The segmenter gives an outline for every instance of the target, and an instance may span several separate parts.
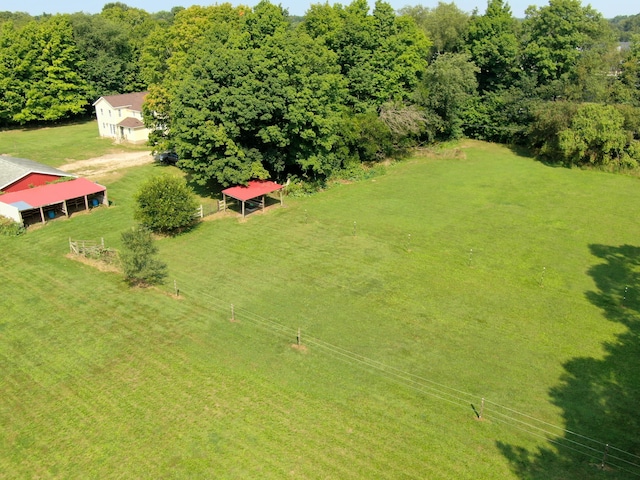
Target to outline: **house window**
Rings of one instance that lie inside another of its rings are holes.
[[[118,109],[119,117],[122,117],[122,112],[123,111],[119,110]]]
[[[128,133],[131,134],[131,128],[128,128]]]
[[[103,110],[101,107],[100,111],[101,117],[103,114]]]
[[[109,110],[109,117],[111,117],[111,110]]]

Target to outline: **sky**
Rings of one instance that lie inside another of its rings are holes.
[[[73,13],[82,11],[91,14],[100,12],[108,0],[0,0],[0,11],[25,12],[35,16],[44,13]],[[606,18],[612,18],[619,15],[634,15],[640,13],[640,4],[633,0],[594,0],[590,1],[582,0],[584,6],[589,4]],[[215,2],[187,0],[110,0],[118,1],[132,7],[140,8],[150,13],[170,9],[175,6],[207,5],[227,3],[223,0]],[[303,15],[312,3],[325,3],[325,0],[271,0],[271,3],[278,4],[287,9],[291,15]],[[548,0],[507,0],[515,18],[523,18],[525,9],[530,5],[544,6],[548,4]],[[462,10],[471,13],[476,7],[481,14],[486,10],[487,0],[441,0],[445,3],[454,3]],[[396,10],[408,5],[412,6],[421,5],[425,7],[433,8],[438,4],[438,0],[386,0]],[[240,4],[254,6],[260,0],[246,0],[242,1],[230,0],[232,4],[236,5]],[[338,3],[345,5],[349,4],[352,0],[344,0],[337,2],[330,0],[329,4]],[[369,5],[373,6],[376,0],[369,0]]]

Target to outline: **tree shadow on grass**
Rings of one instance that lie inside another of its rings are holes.
[[[603,261],[590,268],[588,273],[593,277],[598,290],[586,292],[586,297],[602,310],[609,320],[623,324],[627,328],[616,339],[603,345],[604,355],[601,359],[582,357],[572,359],[564,364],[565,372],[559,385],[552,388],[549,393],[552,402],[563,410],[565,431],[558,437],[549,437],[549,446],[534,452],[498,441],[498,446],[512,465],[513,470],[523,479],[605,478],[609,479],[640,478],[640,248],[628,245],[618,246],[590,245],[591,253]]]
[[[538,154],[534,148],[528,147],[521,145],[515,144],[507,146],[514,155],[519,157],[532,159],[548,167],[553,168],[571,168],[571,165],[553,159],[542,155]]]

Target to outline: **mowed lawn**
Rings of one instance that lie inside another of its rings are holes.
[[[74,160],[83,160],[116,152],[146,150],[151,150],[147,145],[129,145],[125,143],[115,145],[111,139],[99,137],[98,125],[95,120],[87,120],[63,126],[43,128],[29,128],[0,131],[0,154],[29,159],[55,167],[59,166]]]
[[[3,293],[0,302],[0,478],[330,478],[334,479],[461,478],[636,478],[635,455],[640,455],[636,415],[640,379],[626,353],[638,351],[638,261],[631,254],[639,248],[640,228],[636,220],[640,196],[637,178],[545,166],[500,146],[470,141],[455,154],[418,156],[388,167],[386,174],[351,184],[340,184],[307,198],[285,198],[285,204],[242,221],[230,215],[205,221],[190,233],[158,240],[160,256],[170,267],[166,285],[148,290],[128,288],[117,273],[103,272],[67,258],[69,239],[105,240],[106,245],[119,249],[119,233],[133,225],[131,196],[145,178],[174,168],[151,165],[129,169],[125,177],[105,179],[113,206],[49,224],[18,238],[0,237]],[[609,453],[606,470],[598,469],[606,442],[622,450]],[[471,404],[484,418],[477,421]]]

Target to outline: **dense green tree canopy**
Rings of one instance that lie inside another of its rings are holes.
[[[181,167],[200,183],[241,183],[253,178],[295,176],[321,182],[341,169],[403,153],[411,145],[464,135],[498,141],[520,143],[562,162],[569,150],[561,148],[560,133],[565,132],[563,147],[570,145],[567,129],[585,130],[572,122],[581,104],[614,105],[624,119],[621,128],[628,141],[622,153],[611,162],[632,166],[640,156],[634,142],[640,138],[636,112],[640,102],[638,15],[607,20],[580,0],[550,0],[546,6],[530,6],[523,21],[514,19],[507,1],[488,0],[486,12],[466,14],[453,3],[438,2],[435,7],[407,6],[397,12],[385,1],[352,0],[347,4],[315,3],[303,17],[292,18],[279,6],[263,0],[254,7],[226,3],[149,13],[121,2],[107,3],[99,14],[48,15],[36,16],[0,11],[0,126],[56,121],[90,113],[92,103],[101,95],[149,90],[144,109],[145,124],[150,128],[150,145],[155,151],[177,150]]]
[[[514,85],[518,79],[520,72],[520,46],[518,38],[518,23],[513,17],[509,5],[500,0],[490,0],[484,15],[474,15],[470,20],[466,39],[467,47],[473,61],[480,69],[478,77],[480,91],[493,91]]]
[[[0,117],[6,122],[26,123],[33,121],[51,121],[70,117],[83,111],[85,107],[88,84],[82,77],[79,70],[83,63],[74,40],[71,25],[61,16],[53,16],[41,22],[31,21],[22,28],[16,28],[11,21],[3,24],[0,33],[0,43],[3,47],[0,52],[0,97],[5,99],[0,101]]]
[[[582,6],[579,0],[550,0],[549,5],[542,7],[530,6],[526,12],[526,18],[523,23],[524,58],[523,63],[526,71],[536,75],[539,84],[546,85],[570,76],[582,56],[594,49],[600,50],[611,42],[611,29],[600,13],[588,6]]]
[[[463,48],[469,20],[469,15],[462,11],[453,3],[448,3],[439,1],[436,7],[432,8],[421,6],[409,6],[401,8],[399,13],[413,18],[418,26],[424,31],[427,37],[432,43],[431,54],[431,58],[438,54],[459,52]]]
[[[449,138],[458,138],[463,134],[462,123],[462,115],[465,108],[477,92],[477,82],[476,75],[479,68],[472,62],[467,54],[445,54],[440,56],[427,68],[422,95],[420,102],[436,115],[432,118],[438,118],[436,131],[440,137]]]
[[[180,85],[170,108],[172,136],[171,141],[182,159],[181,163],[201,184],[213,180],[224,185],[247,182],[251,178],[282,174],[285,169],[305,175],[326,175],[340,165],[339,150],[344,94],[344,82],[338,71],[333,54],[322,45],[305,34],[282,31],[268,38],[259,46],[244,47],[241,39],[222,46],[203,45],[201,59],[191,66],[188,76]]]
[[[332,5],[313,5],[307,14],[302,27],[314,38],[320,39],[332,51],[336,53],[340,71],[347,80],[348,94],[347,105],[357,112],[376,110],[383,104],[389,101],[407,101],[411,96],[412,91],[417,87],[427,65],[430,43],[411,17],[404,16],[398,17],[387,2],[377,1],[371,15],[366,0],[355,0],[345,8],[339,4]]]
[[[138,67],[129,36],[129,29],[123,24],[102,15],[89,15],[79,13],[69,16],[69,20],[73,27],[75,41],[83,63],[79,64],[81,76],[89,83],[87,101],[91,103],[101,96],[134,91],[139,86],[135,80]]]
[[[618,75],[619,80],[618,85],[614,85],[615,89],[614,91],[615,101],[621,103],[625,103],[640,106],[640,33],[632,36],[629,49],[625,51],[621,52],[620,70],[614,70]]]
[[[594,165],[607,165],[611,163],[624,164],[629,162],[630,158],[627,152],[629,139],[624,130],[624,116],[612,106],[605,106],[594,104],[585,104],[580,106],[573,117],[569,128],[562,130],[559,134],[559,146],[564,156],[569,163],[576,164],[588,163]]]

